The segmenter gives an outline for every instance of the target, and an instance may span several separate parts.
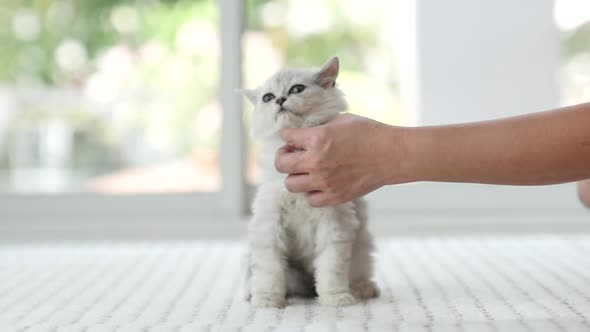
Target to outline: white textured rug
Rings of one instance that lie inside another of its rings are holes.
[[[11,245],[0,245],[0,331],[333,331],[590,331],[590,236],[569,236],[565,237],[486,237],[399,239],[381,240],[379,244],[377,280],[382,289],[382,297],[370,302],[346,308],[321,308],[312,300],[292,299],[286,309],[256,310],[241,298],[238,288],[242,287],[244,244],[240,242],[215,242]]]

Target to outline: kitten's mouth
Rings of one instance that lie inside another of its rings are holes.
[[[289,112],[289,110],[283,107],[281,107],[278,111],[278,113],[285,112]]]

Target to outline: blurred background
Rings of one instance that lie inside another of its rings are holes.
[[[220,189],[219,148],[222,112],[217,96],[220,71],[220,12],[215,0],[143,1],[73,1],[65,0],[31,1],[7,0],[0,7],[2,59],[0,66],[0,191],[15,193],[87,191],[107,194],[194,191],[215,191]],[[403,114],[399,106],[398,83],[394,66],[395,52],[392,43],[393,25],[388,13],[391,1],[372,1],[365,3],[350,1],[247,1],[243,43],[244,85],[254,87],[283,66],[319,66],[335,53],[342,58],[343,68],[341,81],[355,112],[389,123],[402,123]],[[248,156],[248,179],[254,183],[256,176],[255,147]]]
[[[240,112],[239,118],[247,128],[251,109],[245,102],[242,110],[224,110],[219,95],[224,52],[238,52],[243,79],[231,88],[256,86],[282,66],[318,66],[334,55],[340,56],[342,67],[339,83],[347,95],[352,112],[391,124],[410,125],[457,121],[443,106],[434,121],[420,112],[428,106],[428,91],[415,86],[429,80],[424,75],[440,73],[446,66],[428,67],[430,59],[443,59],[453,47],[454,34],[420,35],[441,26],[429,25],[428,19],[454,7],[449,5],[439,11],[433,1],[424,1],[425,7],[416,7],[414,1],[368,0],[250,0],[222,5],[216,0],[100,0],[84,1],[62,0],[2,0],[0,7],[0,203],[16,196],[39,195],[79,195],[104,196],[192,193],[221,193],[224,187],[221,141],[234,139],[243,153],[243,170],[238,170],[247,188],[256,183],[258,146],[244,135],[224,132],[223,120],[228,121],[228,112]],[[544,0],[515,6],[515,12],[533,16],[536,7],[544,24],[531,23],[532,28],[550,26],[556,34],[537,33],[540,41],[556,50],[555,72],[550,72],[555,98],[541,105],[558,106],[590,100],[590,3],[586,0]],[[491,45],[500,44],[509,33],[499,31],[496,35],[464,24],[448,28],[470,38],[454,38],[463,55],[471,47],[464,42],[474,42],[473,53],[466,56],[485,65],[487,59],[479,59],[478,46],[496,36]],[[222,50],[223,17],[234,10],[241,19],[241,49]],[[500,27],[509,25],[493,11],[473,20],[493,20]],[[479,4],[456,8],[457,13],[443,14],[451,18],[463,9],[476,12],[492,5]],[[538,54],[524,50],[529,59],[515,59],[515,64],[541,61]],[[494,115],[472,109],[472,114],[459,120],[483,119]],[[459,87],[455,81],[463,78],[447,75],[443,85]],[[529,17],[521,17],[521,25],[530,23]],[[500,65],[512,59],[495,58]],[[505,1],[497,9],[513,5]],[[432,14],[423,8],[433,4]],[[522,112],[541,110],[522,108]],[[465,90],[466,101],[472,96]]]

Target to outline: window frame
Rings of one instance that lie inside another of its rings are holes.
[[[242,117],[242,97],[235,91],[241,84],[241,40],[244,18],[244,6],[242,0],[219,0],[221,51],[220,65],[221,69],[221,77],[218,95],[222,106],[223,114],[221,144],[219,148],[221,180],[222,186],[218,192],[172,193],[117,195],[104,195],[92,193],[28,194],[0,194],[0,222],[16,223],[27,222],[81,222],[85,220],[94,220],[132,223],[157,222],[167,220],[194,221],[204,217],[227,218],[241,218],[246,211],[247,190],[244,178],[244,133]]]

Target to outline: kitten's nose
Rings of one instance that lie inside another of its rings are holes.
[[[281,97],[277,99],[276,101],[277,105],[278,103],[281,107],[283,104],[286,100],[286,98],[285,97]]]

